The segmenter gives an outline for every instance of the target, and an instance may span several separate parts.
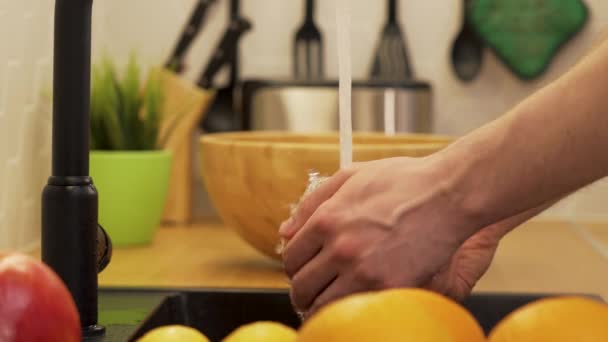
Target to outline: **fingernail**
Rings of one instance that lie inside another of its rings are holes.
[[[293,220],[294,219],[290,218],[288,220],[282,223],[279,229],[279,234],[284,237],[290,235],[291,233]]]

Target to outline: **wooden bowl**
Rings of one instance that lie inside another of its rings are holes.
[[[311,170],[319,171],[321,175],[331,175],[339,169],[339,139],[337,134],[300,134],[281,132],[256,132],[223,133],[206,135],[201,138],[201,173],[208,193],[212,203],[225,224],[234,229],[242,238],[259,251],[275,259],[281,259],[275,250],[279,242],[278,229],[281,222],[289,217],[290,205],[298,202],[308,184],[308,175]],[[426,135],[407,135],[389,136],[371,133],[353,133],[353,161],[366,161],[399,156],[421,157],[431,154],[447,146],[453,140],[447,137]]]

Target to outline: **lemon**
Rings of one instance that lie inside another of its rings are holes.
[[[261,321],[252,323],[242,326],[234,331],[221,342],[295,342],[297,335],[295,330],[280,323],[267,321]]]
[[[137,342],[174,342],[172,341],[181,342],[210,342],[209,339],[197,330],[186,326],[178,325],[169,325],[167,326],[159,327],[152,330],[145,334],[144,336],[137,340]]]

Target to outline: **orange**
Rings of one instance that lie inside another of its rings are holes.
[[[386,296],[408,297],[421,303],[427,309],[448,328],[451,337],[458,342],[462,341],[471,342],[482,342],[487,340],[483,330],[473,315],[461,305],[454,301],[442,295],[429,291],[421,289],[396,289],[384,291]]]
[[[395,342],[409,341],[422,342],[460,342],[450,336],[451,329],[445,324],[421,300],[417,300],[415,293],[399,293],[392,291],[361,293],[348,296],[327,305],[305,322],[301,328],[296,342],[366,342],[370,341]]]
[[[489,342],[603,342],[608,341],[608,305],[603,304],[587,298],[577,297],[554,297],[533,302],[518,309],[503,319],[491,332],[489,338]]]

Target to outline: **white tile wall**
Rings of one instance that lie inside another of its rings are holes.
[[[53,0],[0,0],[0,248],[21,247],[36,241],[39,233],[39,213],[40,191],[49,172],[50,158],[50,109],[44,95],[50,88],[52,65],[52,28]],[[464,85],[454,78],[449,62],[450,45],[458,30],[461,1],[431,0],[402,0],[400,17],[407,36],[417,76],[433,83],[435,95],[436,130],[441,133],[462,134],[500,115],[534,90],[555,78],[576,61],[608,22],[608,3],[604,0],[586,0],[592,11],[592,20],[584,31],[561,52],[546,75],[534,82],[523,82],[512,76],[490,53],[486,51],[482,73],[473,84]],[[105,53],[122,60],[134,49],[150,63],[158,63],[165,59],[195,0],[95,0],[94,5],[94,57]],[[245,77],[263,77],[288,78],[291,70],[291,43],[293,32],[301,21],[302,0],[242,0],[243,13],[253,21],[255,29],[242,40],[242,70]],[[353,68],[355,78],[364,78],[368,71],[373,49],[384,19],[384,1],[352,0]],[[601,182],[568,199],[545,214],[554,217],[578,217],[594,220],[608,220],[608,214],[603,205],[608,197],[608,182]],[[227,0],[222,0],[211,12],[208,25],[198,38],[189,56],[188,78],[195,79],[211,52],[225,26]],[[334,0],[318,1],[318,20],[327,45],[326,68],[330,77],[336,77],[335,26]]]
[[[451,44],[459,29],[461,1],[431,0],[400,0],[400,19],[406,34],[416,74],[422,79],[432,82],[434,89],[434,103],[437,132],[458,135],[463,134],[499,116],[534,91],[557,77],[576,62],[597,38],[599,33],[608,28],[608,3],[604,0],[585,0],[591,11],[591,19],[586,27],[556,58],[546,74],[534,81],[524,82],[513,76],[489,51],[485,51],[483,70],[477,80],[470,84],[463,84],[454,77],[449,61]],[[111,51],[112,55],[124,58],[133,47],[155,63],[164,60],[195,0],[177,0],[169,2],[142,0],[131,0],[127,3],[119,0],[97,1],[97,14],[96,46]],[[291,44],[294,32],[302,21],[302,0],[242,0],[243,14],[253,20],[254,29],[241,40],[242,70],[244,77],[288,78],[291,72]],[[385,1],[351,0],[352,11],[353,59],[354,78],[365,78],[368,73],[375,45],[385,18]],[[544,213],[545,218],[579,218],[608,221],[608,213],[601,204],[608,198],[608,186],[594,186],[566,200]],[[195,80],[225,26],[228,0],[223,0],[211,12],[208,25],[196,41],[189,57],[190,69],[186,71],[186,77]],[[317,20],[326,43],[326,68],[329,77],[337,77],[337,52],[335,48],[335,0],[318,1]],[[132,13],[137,13],[137,24],[133,24]]]
[[[576,62],[608,22],[608,2],[601,0],[585,0],[592,12],[592,19],[583,32],[560,53],[545,76],[531,82],[519,81],[486,50],[482,74],[473,84],[461,84],[453,75],[449,61],[451,44],[459,29],[461,1],[431,0],[402,0],[400,18],[408,40],[416,73],[420,78],[431,81],[434,86],[437,130],[443,133],[462,134],[500,115],[533,91],[554,79]],[[194,0],[155,1],[145,0],[105,0],[97,2],[97,46],[108,50],[115,56],[125,57],[132,48],[136,49],[153,61],[163,60],[172,46]],[[242,71],[246,77],[289,77],[291,70],[291,44],[294,32],[301,22],[301,0],[242,0],[243,13],[254,21],[254,29],[242,39]],[[353,70],[355,78],[364,78],[368,73],[375,45],[384,20],[384,1],[373,0],[351,0],[353,29]],[[219,0],[221,6],[213,8],[209,24],[197,40],[189,57],[191,68],[185,75],[194,80],[207,59],[225,25],[227,0]],[[326,68],[330,77],[337,77],[335,40],[335,0],[318,1],[318,23],[327,45]],[[138,13],[135,25],[131,13]]]
[[[0,248],[25,248],[38,240],[40,228],[40,202],[41,190],[49,173],[50,159],[50,111],[47,100],[52,68],[52,26],[53,0],[32,0],[10,1],[0,1],[0,103],[0,136],[2,140],[0,147]],[[41,96],[46,91],[46,97]]]

